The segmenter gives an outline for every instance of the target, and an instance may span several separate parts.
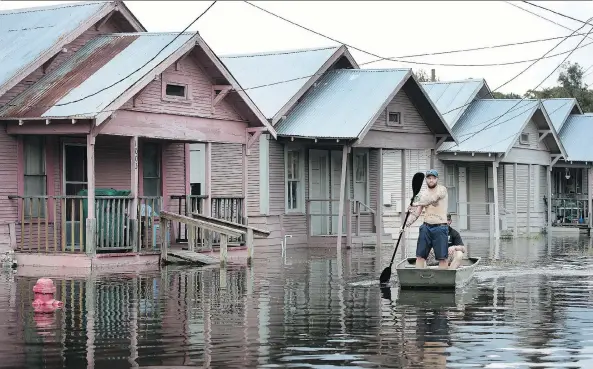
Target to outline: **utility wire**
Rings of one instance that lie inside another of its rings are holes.
[[[569,53],[565,59],[559,64],[536,86],[531,90],[535,90],[538,88],[565,62],[576,49],[575,47],[570,54]],[[484,128],[477,131],[469,137],[465,139],[460,142],[453,145],[455,147],[460,145],[468,140],[472,138],[477,134],[486,130],[497,126],[502,123],[496,124],[498,125],[492,126],[492,125],[496,120],[489,124]],[[512,107],[504,113],[500,115],[497,119],[503,116],[516,106],[527,98],[524,97],[520,100]],[[583,37],[577,46],[581,44],[590,33],[593,32],[593,25],[587,35]],[[583,22],[584,24],[578,30],[574,31],[575,33],[579,30],[583,28],[587,25],[589,21],[593,19],[593,17],[590,17],[587,23]]]
[[[540,5],[535,4],[528,1],[523,0],[522,2],[532,6],[535,7],[542,9],[555,14],[572,20],[581,23],[585,25],[589,25],[593,26],[593,24],[589,23],[589,21],[585,22],[581,20],[553,10]]]
[[[93,93],[77,99],[70,101],[53,105],[56,106],[63,106],[79,102],[96,95],[122,82],[131,76],[138,72],[147,65],[154,60],[169,46],[203,16],[215,5],[218,0],[215,0],[209,5],[207,9],[203,12],[188,25],[184,30],[179,33],[168,43],[156,54],[144,64],[129,74],[108,86],[105,87]]]

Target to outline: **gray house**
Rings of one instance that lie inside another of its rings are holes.
[[[566,153],[555,128],[541,100],[497,99],[489,98],[489,90],[484,80],[468,80],[464,81],[429,83],[423,85],[444,116],[448,118],[448,122],[458,143],[446,142],[439,146],[437,166],[443,172],[450,198],[449,211],[454,214],[457,227],[469,235],[498,237],[503,233],[518,235],[542,231],[551,219],[551,203],[543,199],[550,199],[551,179],[551,167],[562,157],[566,157]],[[458,114],[451,113],[460,106],[464,106]]]
[[[348,246],[365,242],[380,243],[395,232],[411,195],[410,182],[414,173],[429,168],[438,144],[454,140],[444,119],[409,69],[360,70],[344,47],[221,57],[223,62],[258,106],[275,126],[278,133],[278,140],[263,135],[249,162],[249,173],[259,172],[249,178],[249,187],[259,194],[259,209],[250,208],[249,223],[257,222],[273,232],[270,238],[259,242],[279,244],[286,234],[292,236],[291,244],[325,245],[342,244],[344,238]],[[258,86],[291,79],[300,84],[273,84],[263,87]]]
[[[565,228],[575,228],[588,229],[593,225],[593,219],[590,214],[591,204],[591,182],[593,155],[589,149],[593,136],[592,124],[593,118],[590,114],[583,113],[576,99],[568,98],[564,99],[547,99],[543,101],[551,120],[559,135],[561,141],[567,152],[567,157],[562,158],[555,163],[552,172],[552,196],[551,201],[553,226]]]

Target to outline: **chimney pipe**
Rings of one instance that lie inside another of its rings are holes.
[[[431,81],[434,82],[436,81],[436,74],[435,69],[431,69]]]

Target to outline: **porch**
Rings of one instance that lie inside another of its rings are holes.
[[[586,165],[570,165],[566,163],[562,163],[552,169],[552,196],[551,200],[552,216],[552,224],[558,227],[581,228],[586,229],[591,227],[590,211],[591,205],[591,199],[589,187],[591,182],[590,177],[590,168]]]

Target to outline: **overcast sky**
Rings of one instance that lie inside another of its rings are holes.
[[[415,2],[354,1],[334,2],[312,1],[254,1],[257,5],[307,27],[345,43],[383,57],[393,57],[493,45],[568,35],[571,31],[516,8],[503,1]],[[295,49],[334,45],[334,42],[285,22],[240,1],[220,1],[189,30],[197,30],[216,53],[223,54]],[[149,31],[180,31],[210,5],[212,1],[126,1],[125,3]],[[415,57],[408,59],[420,62],[442,64],[473,64],[500,63],[539,58],[562,39],[528,45],[445,55]],[[469,67],[434,66],[385,61],[367,65],[362,68],[422,68],[429,72],[434,67],[440,81],[484,77],[493,90],[528,66],[531,62],[507,66]],[[520,77],[498,91],[522,93],[537,86],[565,58],[566,54],[538,62]],[[539,1],[538,4],[584,21],[593,16],[593,1]],[[589,39],[585,39],[581,45],[591,44],[575,51],[567,60],[580,63],[585,69],[593,64],[593,31]],[[542,15],[573,30],[581,27],[581,23],[536,8],[522,2],[512,3]],[[0,10],[62,3],[65,1],[0,1]],[[575,48],[583,36],[569,38],[549,54],[554,54]],[[351,49],[355,58],[360,64],[377,58]],[[556,82],[558,70],[542,86],[553,86]],[[585,81],[593,85],[593,72],[585,76]],[[586,26],[578,32],[588,32],[592,27]]]

